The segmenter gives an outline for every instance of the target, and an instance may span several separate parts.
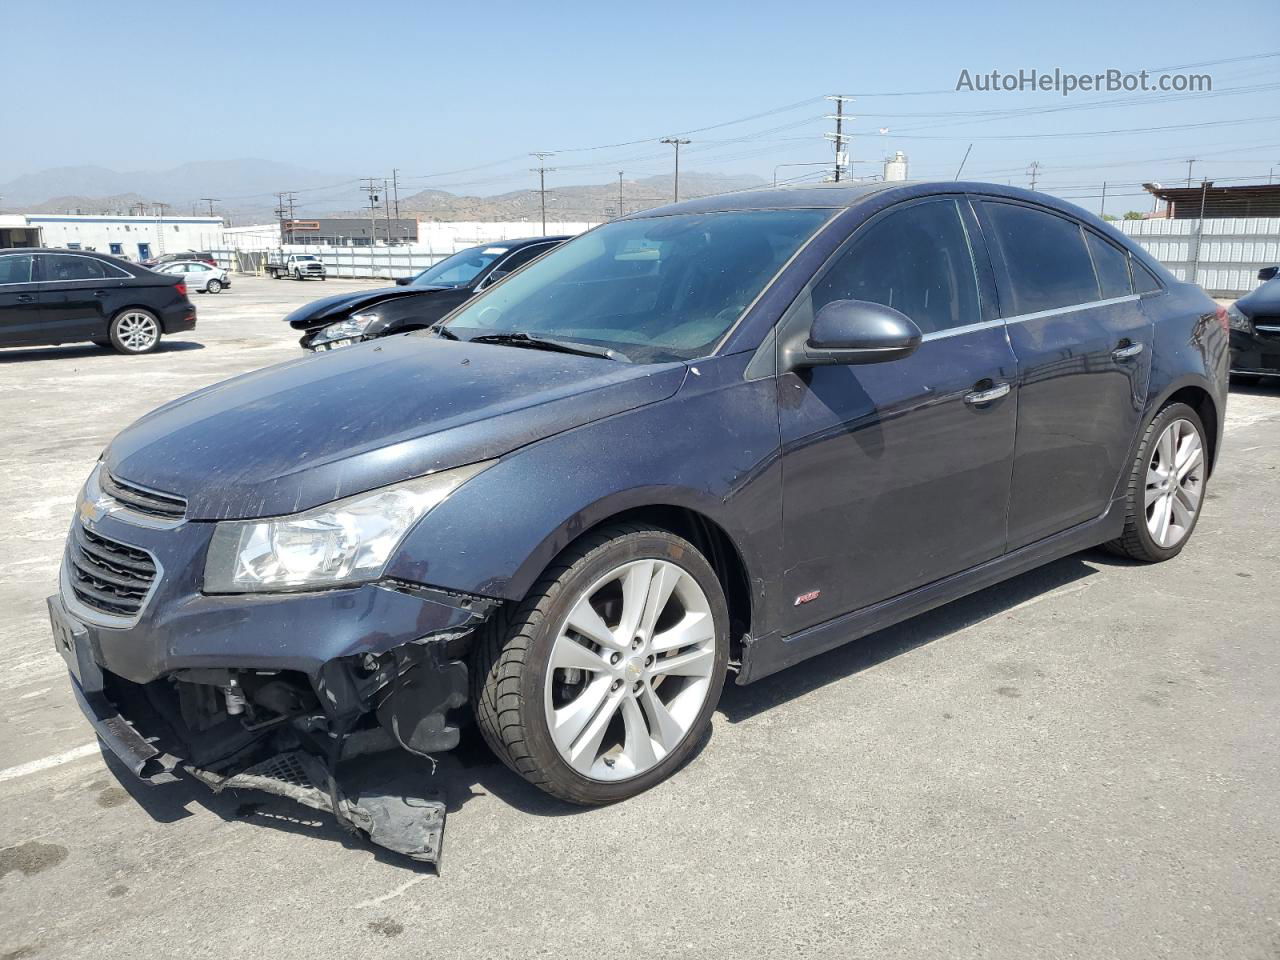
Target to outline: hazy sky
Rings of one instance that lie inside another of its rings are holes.
[[[1186,157],[1196,156],[1195,178],[1265,177],[1280,157],[1280,57],[1246,59],[1192,69],[1212,74],[1215,97],[1161,100],[1158,94],[955,92],[961,70],[1133,71],[1280,52],[1275,0],[1216,3],[863,3],[843,2],[439,3],[263,2],[0,2],[7,95],[0,99],[0,181],[47,167],[93,164],[120,170],[161,169],[189,161],[261,156],[347,177],[403,171],[409,190],[430,186],[466,193],[491,193],[535,185],[528,151],[557,151],[550,185],[669,172],[672,152],[655,139],[689,130],[684,169],[773,175],[775,165],[828,160],[824,93],[853,93],[855,173],[879,172],[882,158],[899,149],[910,155],[912,176],[950,178],[972,140],[965,176],[1026,184],[1028,164],[1040,162],[1039,185],[1095,209],[1099,183],[1110,180],[1108,210],[1147,205],[1137,182],[1186,178]],[[821,176],[819,167],[780,169],[779,177]],[[1083,137],[1077,134],[1169,126],[1184,127]],[[329,195],[357,197],[353,185],[339,185]],[[1068,108],[1009,117],[1008,110]],[[747,122],[702,128],[776,110]],[[1194,127],[1185,125],[1236,120],[1253,122]],[[574,148],[645,141],[607,149]]]

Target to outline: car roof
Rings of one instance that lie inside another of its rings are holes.
[[[868,183],[829,183],[757,188],[682,201],[630,214],[622,219],[640,219],[681,214],[775,209],[849,209],[873,198],[890,202],[941,193],[972,193],[1033,202],[1091,222],[1097,218],[1081,208],[1046,194],[1010,186],[981,182],[945,181],[879,181]]]

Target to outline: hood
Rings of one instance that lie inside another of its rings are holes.
[[[410,334],[303,358],[226,381],[167,404],[138,420],[115,438],[104,456],[108,470],[121,480],[188,498],[188,518],[207,520],[283,515],[434,471],[496,457],[553,434],[672,396],[687,371],[684,364],[632,365],[603,359],[489,344],[472,344]]]
[[[288,314],[284,319],[295,329],[309,329],[333,322],[361,309],[386,301],[411,296],[428,295],[452,288],[423,286],[419,287],[397,286],[336,295],[313,301]]]
[[[1236,306],[1246,316],[1252,319],[1260,317],[1280,317],[1280,277],[1265,282],[1248,294],[1236,301]]]

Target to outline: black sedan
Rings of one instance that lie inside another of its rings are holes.
[[[1262,377],[1280,377],[1280,267],[1272,266],[1259,271],[1258,277],[1265,282],[1246,296],[1241,298],[1227,310],[1231,329],[1231,372],[1238,381],[1256,381]]]
[[[160,274],[128,261],[100,253],[46,249],[0,250],[0,347],[50,345],[87,341],[127,354],[144,354],[156,349],[163,335],[192,330],[196,322],[196,309],[188,298],[184,277]]]
[[[357,342],[428,327],[488,286],[552,249],[569,238],[559,236],[513,240],[465,249],[431,266],[415,276],[397,281],[397,286],[326,297],[308,304],[284,318],[293,328],[306,331],[299,343],[308,350],[323,351]]]

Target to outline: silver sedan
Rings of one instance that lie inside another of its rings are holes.
[[[184,275],[189,291],[216,294],[230,286],[231,280],[227,270],[199,261],[173,261],[153,268],[157,273]]]

